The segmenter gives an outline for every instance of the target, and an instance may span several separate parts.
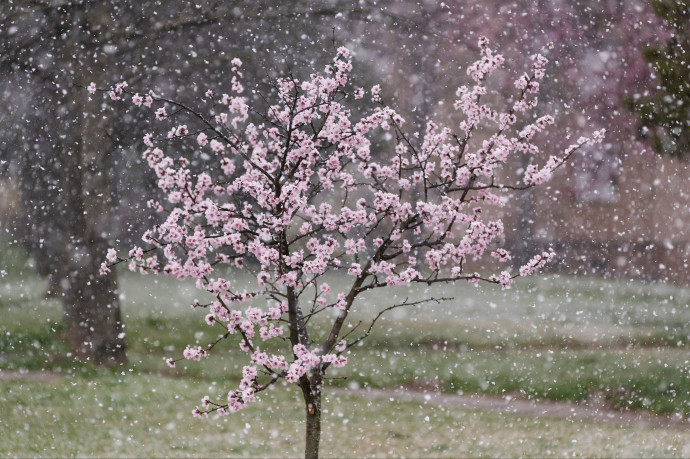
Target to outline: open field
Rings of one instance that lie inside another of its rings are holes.
[[[456,299],[424,309],[397,310],[381,322],[365,346],[354,348],[347,367],[329,373],[332,384],[347,388],[405,388],[438,390],[444,393],[509,395],[514,398],[568,401],[600,400],[603,407],[647,410],[656,413],[690,416],[690,307],[690,290],[662,285],[549,276],[521,280],[511,292],[463,285],[430,291],[397,290],[364,298],[357,314],[363,320],[393,297],[452,296]],[[215,338],[217,333],[203,323],[203,314],[188,307],[200,292],[166,278],[123,276],[121,286],[131,366],[103,372],[70,359],[62,336],[61,309],[57,300],[44,298],[45,284],[32,275],[11,273],[0,282],[0,369],[7,375],[28,372],[25,378],[0,379],[0,436],[0,455],[146,455],[300,455],[302,450],[301,406],[294,391],[273,390],[245,412],[222,419],[194,420],[188,415],[203,395],[222,394],[235,384],[246,356],[226,349],[200,363],[187,363],[172,371],[162,362],[165,356],[177,356],[188,343],[205,343]],[[328,397],[324,454],[431,456],[486,455],[559,455],[686,456],[690,454],[690,430],[626,426],[468,410],[429,403],[372,398],[339,392]],[[357,441],[365,431],[366,442]]]

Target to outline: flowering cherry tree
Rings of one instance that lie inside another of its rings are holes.
[[[144,157],[157,176],[165,201],[148,204],[162,215],[161,222],[142,235],[147,248],[135,247],[123,259],[111,248],[101,269],[105,275],[115,263],[128,262],[130,270],[196,279],[196,287],[213,295],[210,304],[195,303],[191,306],[207,308],[205,323],[219,330],[220,338],[207,346],[187,346],[181,358],[197,360],[207,357],[221,341],[236,343],[247,356],[240,384],[221,401],[205,397],[193,414],[226,416],[258,400],[258,394],[281,379],[300,386],[306,409],[306,457],[318,457],[324,376],[329,368],[347,365],[346,350],[366,338],[381,315],[392,308],[443,300],[436,297],[387,305],[373,314],[369,328],[356,337],[346,333],[349,315],[357,308],[357,299],[364,291],[400,285],[446,283],[461,281],[494,283],[508,289],[515,277],[533,274],[555,255],[551,251],[538,254],[515,274],[505,270],[489,276],[464,272],[467,262],[488,255],[506,263],[511,254],[497,246],[504,229],[501,220],[487,218],[483,208],[504,205],[506,192],[523,190],[545,182],[579,147],[601,141],[603,132],[580,138],[564,152],[544,158],[533,139],[555,121],[550,115],[533,116],[546,59],[542,54],[532,57],[531,70],[515,79],[516,96],[501,111],[483,103],[486,80],[505,60],[489,48],[486,38],[480,40],[481,58],[466,70],[474,83],[458,89],[454,109],[463,117],[457,132],[428,120],[422,135],[406,135],[403,118],[383,102],[379,85],[367,91],[351,84],[351,52],[340,47],[332,63],[302,82],[292,77],[277,79],[263,109],[250,106],[243,83],[242,62],[232,60],[230,93],[219,96],[208,90],[199,109],[152,93],[138,94],[122,83],[106,91],[113,100],[129,99],[134,105],[148,107],[167,128],[167,135],[146,134]],[[255,280],[253,291],[241,290],[233,284],[232,273],[237,270],[249,271]],[[531,154],[534,162],[520,173],[506,167],[515,153]],[[215,166],[195,172],[187,153],[191,144],[192,155],[210,156]],[[311,318],[326,312],[328,330],[317,343]],[[333,289],[324,276],[335,273],[348,280],[346,289]],[[267,352],[265,342],[277,339],[279,352]],[[91,94],[99,90],[91,83]],[[179,359],[168,359],[172,367]]]

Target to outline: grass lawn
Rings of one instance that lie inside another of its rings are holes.
[[[352,324],[362,320],[362,330],[373,313],[396,299],[451,295],[454,300],[420,309],[399,309],[380,322],[369,340],[352,351],[346,368],[329,371],[333,384],[352,388],[434,386],[447,393],[515,394],[525,398],[576,401],[592,397],[603,398],[611,406],[690,416],[690,289],[631,282],[546,276],[520,280],[512,291],[461,285],[431,290],[400,288],[367,296],[357,305]],[[278,387],[242,413],[220,419],[196,420],[189,415],[204,394],[222,396],[237,383],[240,368],[248,362],[233,343],[202,363],[180,362],[173,372],[162,362],[165,356],[178,356],[187,344],[206,344],[218,335],[203,322],[203,312],[190,310],[189,303],[202,294],[189,285],[162,278],[123,275],[120,282],[131,366],[104,373],[69,357],[59,301],[43,298],[46,285],[25,267],[0,280],[0,371],[9,372],[49,370],[63,375],[45,380],[0,380],[0,455],[159,456],[302,455],[303,430],[301,402],[293,389]],[[478,456],[553,455],[690,456],[690,432],[608,425],[454,409],[435,405],[338,395],[326,400],[324,455]]]
[[[0,456],[92,456],[103,457],[126,456],[146,457],[179,456],[301,456],[303,452],[303,424],[299,396],[293,388],[279,387],[263,395],[261,400],[240,413],[223,418],[195,419],[188,415],[190,408],[205,394],[223,392],[220,386],[188,378],[173,378],[150,375],[120,374],[101,374],[87,378],[70,376],[45,382],[25,381],[4,382],[0,384],[0,405],[4,411],[0,423]],[[359,456],[457,457],[462,456],[619,456],[630,457],[687,456],[690,452],[690,431],[624,427],[592,423],[445,408],[431,404],[378,399],[371,400],[349,395],[326,396],[322,455],[326,457]]]

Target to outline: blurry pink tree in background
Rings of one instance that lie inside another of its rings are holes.
[[[550,131],[542,134],[540,146],[558,151],[565,149],[585,126],[592,130],[607,129],[606,142],[599,148],[583,148],[570,159],[563,180],[549,186],[560,188],[560,200],[553,206],[554,193],[541,188],[517,195],[505,206],[506,247],[511,249],[514,269],[526,263],[533,253],[551,245],[557,246],[563,261],[554,270],[565,273],[632,274],[628,266],[642,269],[644,279],[659,278],[654,260],[621,265],[617,262],[607,262],[604,267],[595,269],[593,262],[604,253],[611,260],[634,260],[639,254],[635,240],[658,241],[660,231],[645,222],[654,219],[654,210],[625,183],[639,177],[630,171],[644,167],[661,168],[648,145],[640,140],[638,115],[627,109],[625,101],[655,92],[658,83],[640,51],[653,44],[665,41],[671,33],[645,0],[568,1],[519,0],[514,2],[448,2],[428,4],[418,10],[398,10],[394,18],[402,51],[393,54],[384,46],[376,55],[383,68],[382,77],[394,74],[396,81],[390,88],[398,97],[398,107],[415,126],[425,119],[446,119],[453,115],[448,104],[439,104],[451,90],[461,84],[456,60],[462,62],[468,54],[476,52],[475,43],[467,39],[479,31],[498,47],[508,62],[519,63],[520,57],[549,42],[556,46],[549,53],[551,77],[540,87],[540,109],[555,116],[557,122]],[[488,91],[507,98],[513,85],[512,78],[500,73],[488,85]],[[517,154],[513,160],[525,168],[530,162],[529,155]],[[607,207],[633,210],[618,214],[610,209],[602,216],[601,209]],[[386,34],[381,30],[375,43],[385,42]],[[598,215],[597,223],[590,223],[593,215]]]

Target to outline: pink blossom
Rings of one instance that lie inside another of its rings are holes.
[[[519,271],[521,276],[526,276],[531,274],[535,272],[542,267],[555,256],[555,252],[550,248],[548,252],[544,252],[540,254],[535,255],[528,263],[521,267]]]
[[[214,139],[210,141],[210,145],[211,149],[215,152],[220,152],[224,150],[226,146],[222,143]]]
[[[177,137],[181,137],[187,135],[188,133],[188,129],[186,125],[179,125],[175,130],[175,134]]]
[[[202,358],[206,356],[206,351],[199,346],[195,347],[187,346],[183,352],[184,359],[190,359],[198,361]]]
[[[372,97],[371,98],[371,102],[376,103],[380,102],[381,100],[380,93],[381,89],[380,85],[376,84],[378,85],[373,86],[371,90]]]
[[[362,274],[362,270],[360,264],[354,262],[348,270],[348,274],[352,276],[359,276]]]
[[[346,59],[349,57],[350,57],[350,52],[347,48],[343,47],[339,47],[337,50],[337,54],[338,56]]]

